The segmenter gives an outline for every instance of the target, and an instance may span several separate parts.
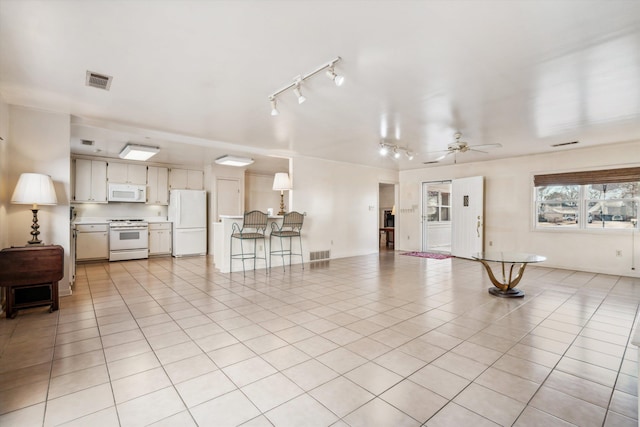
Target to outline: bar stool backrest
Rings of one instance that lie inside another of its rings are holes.
[[[293,211],[285,214],[283,218],[282,229],[290,228],[292,231],[296,231],[300,232],[303,224],[304,219],[304,215],[298,212]]]
[[[259,231],[265,232],[267,227],[268,217],[266,213],[259,211],[255,210],[253,211],[247,212],[244,214],[243,225],[243,229],[248,228],[253,228]]]

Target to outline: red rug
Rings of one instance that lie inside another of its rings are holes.
[[[443,259],[451,258],[451,256],[446,254],[437,253],[425,252],[408,252],[400,254],[402,255],[413,256],[417,257],[442,260]]]

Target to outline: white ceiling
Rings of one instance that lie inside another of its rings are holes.
[[[247,155],[258,159],[256,168],[268,170],[284,161],[271,157],[308,156],[402,170],[420,167],[437,156],[429,153],[445,149],[459,130],[470,145],[502,143],[488,154],[470,152],[456,156],[458,163],[552,151],[552,144],[579,140],[580,144],[565,149],[640,139],[640,0],[564,1],[310,1],[245,0],[241,1],[84,0],[0,0],[0,93],[7,103],[72,113],[72,151],[82,153],[79,140],[94,139],[100,155],[115,156],[127,141],[162,146],[156,161],[200,166],[223,154]],[[302,88],[308,100],[300,106],[289,89],[278,98],[280,116],[271,117],[268,95],[340,55],[335,71],[347,78],[343,87],[337,87],[321,73],[305,81]],[[382,138],[418,153],[414,160],[381,158],[376,146]],[[110,92],[84,86],[86,70],[114,76]]]

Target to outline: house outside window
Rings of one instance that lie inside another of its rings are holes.
[[[535,229],[587,229],[591,230],[600,229],[614,230],[638,228],[638,207],[640,203],[640,168],[626,168],[607,170],[541,175],[534,176],[535,220]]]

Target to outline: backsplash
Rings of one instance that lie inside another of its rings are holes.
[[[166,219],[168,214],[168,210],[167,206],[154,205],[150,205],[139,203],[112,203],[105,204],[83,203],[70,204],[75,208],[76,216],[76,220],[80,220],[83,218],[98,218],[113,219],[126,218],[130,219],[134,218],[159,218]]]

